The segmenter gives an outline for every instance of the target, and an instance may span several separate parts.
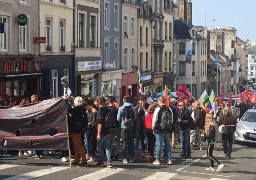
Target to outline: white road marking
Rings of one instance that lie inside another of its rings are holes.
[[[206,155],[208,154],[206,154],[202,156],[203,158],[208,156]]]
[[[120,172],[126,169],[120,168],[105,168],[103,169],[102,169],[98,171],[90,173],[86,175],[82,176],[72,179],[73,180],[83,180],[88,179],[99,180],[115,174]]]
[[[215,176],[227,178],[230,178],[232,176],[228,176],[216,174],[202,173],[198,172],[184,171],[179,171],[182,172],[194,174],[206,175],[211,176]]]
[[[51,168],[38,170],[23,174],[8,178],[2,180],[28,180],[44,176],[50,174],[60,171],[67,169],[69,169],[69,167],[53,167]]]
[[[0,170],[2,170],[15,167],[19,166],[20,165],[12,164],[4,164],[0,165]]]
[[[195,160],[190,163],[186,165],[181,168],[180,168],[175,171],[179,171],[178,172],[183,170],[188,167],[192,164],[196,162],[200,161],[200,159],[197,159]]]
[[[228,180],[228,179],[216,178],[212,178],[209,180]]]
[[[156,179],[163,180],[168,180],[177,175],[177,173],[160,172],[158,172],[154,173],[154,174],[143,179],[141,180],[158,180]]]

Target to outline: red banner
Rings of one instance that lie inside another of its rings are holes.
[[[180,100],[183,99],[188,99],[188,100],[192,98],[192,95],[186,87],[182,84],[180,84],[176,92],[177,97],[178,96]]]

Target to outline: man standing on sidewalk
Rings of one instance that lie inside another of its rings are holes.
[[[164,148],[168,156],[168,160],[167,164],[170,165],[172,164],[172,157],[171,152],[170,141],[173,123],[173,113],[171,109],[165,105],[166,100],[165,97],[161,96],[158,100],[158,105],[160,106],[156,108],[154,112],[152,123],[152,129],[156,137],[156,159],[153,163],[153,164],[158,165],[160,165],[160,161],[161,153],[162,142],[164,141],[165,145],[165,148]]]

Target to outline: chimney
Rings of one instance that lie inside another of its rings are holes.
[[[178,7],[178,15],[181,19],[182,18],[183,21],[187,22],[187,11],[186,4],[187,4],[186,0],[179,0]]]
[[[187,23],[191,25],[192,25],[192,4],[191,0],[188,0],[187,5]]]

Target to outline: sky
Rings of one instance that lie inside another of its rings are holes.
[[[215,27],[221,27],[225,28],[234,27],[237,29],[237,36],[245,41],[248,39],[251,41],[256,41],[256,0],[191,0],[192,4],[192,21],[193,25],[197,26],[201,25],[203,26],[207,26],[209,30],[213,29],[215,25]],[[213,22],[215,18],[215,23]]]

